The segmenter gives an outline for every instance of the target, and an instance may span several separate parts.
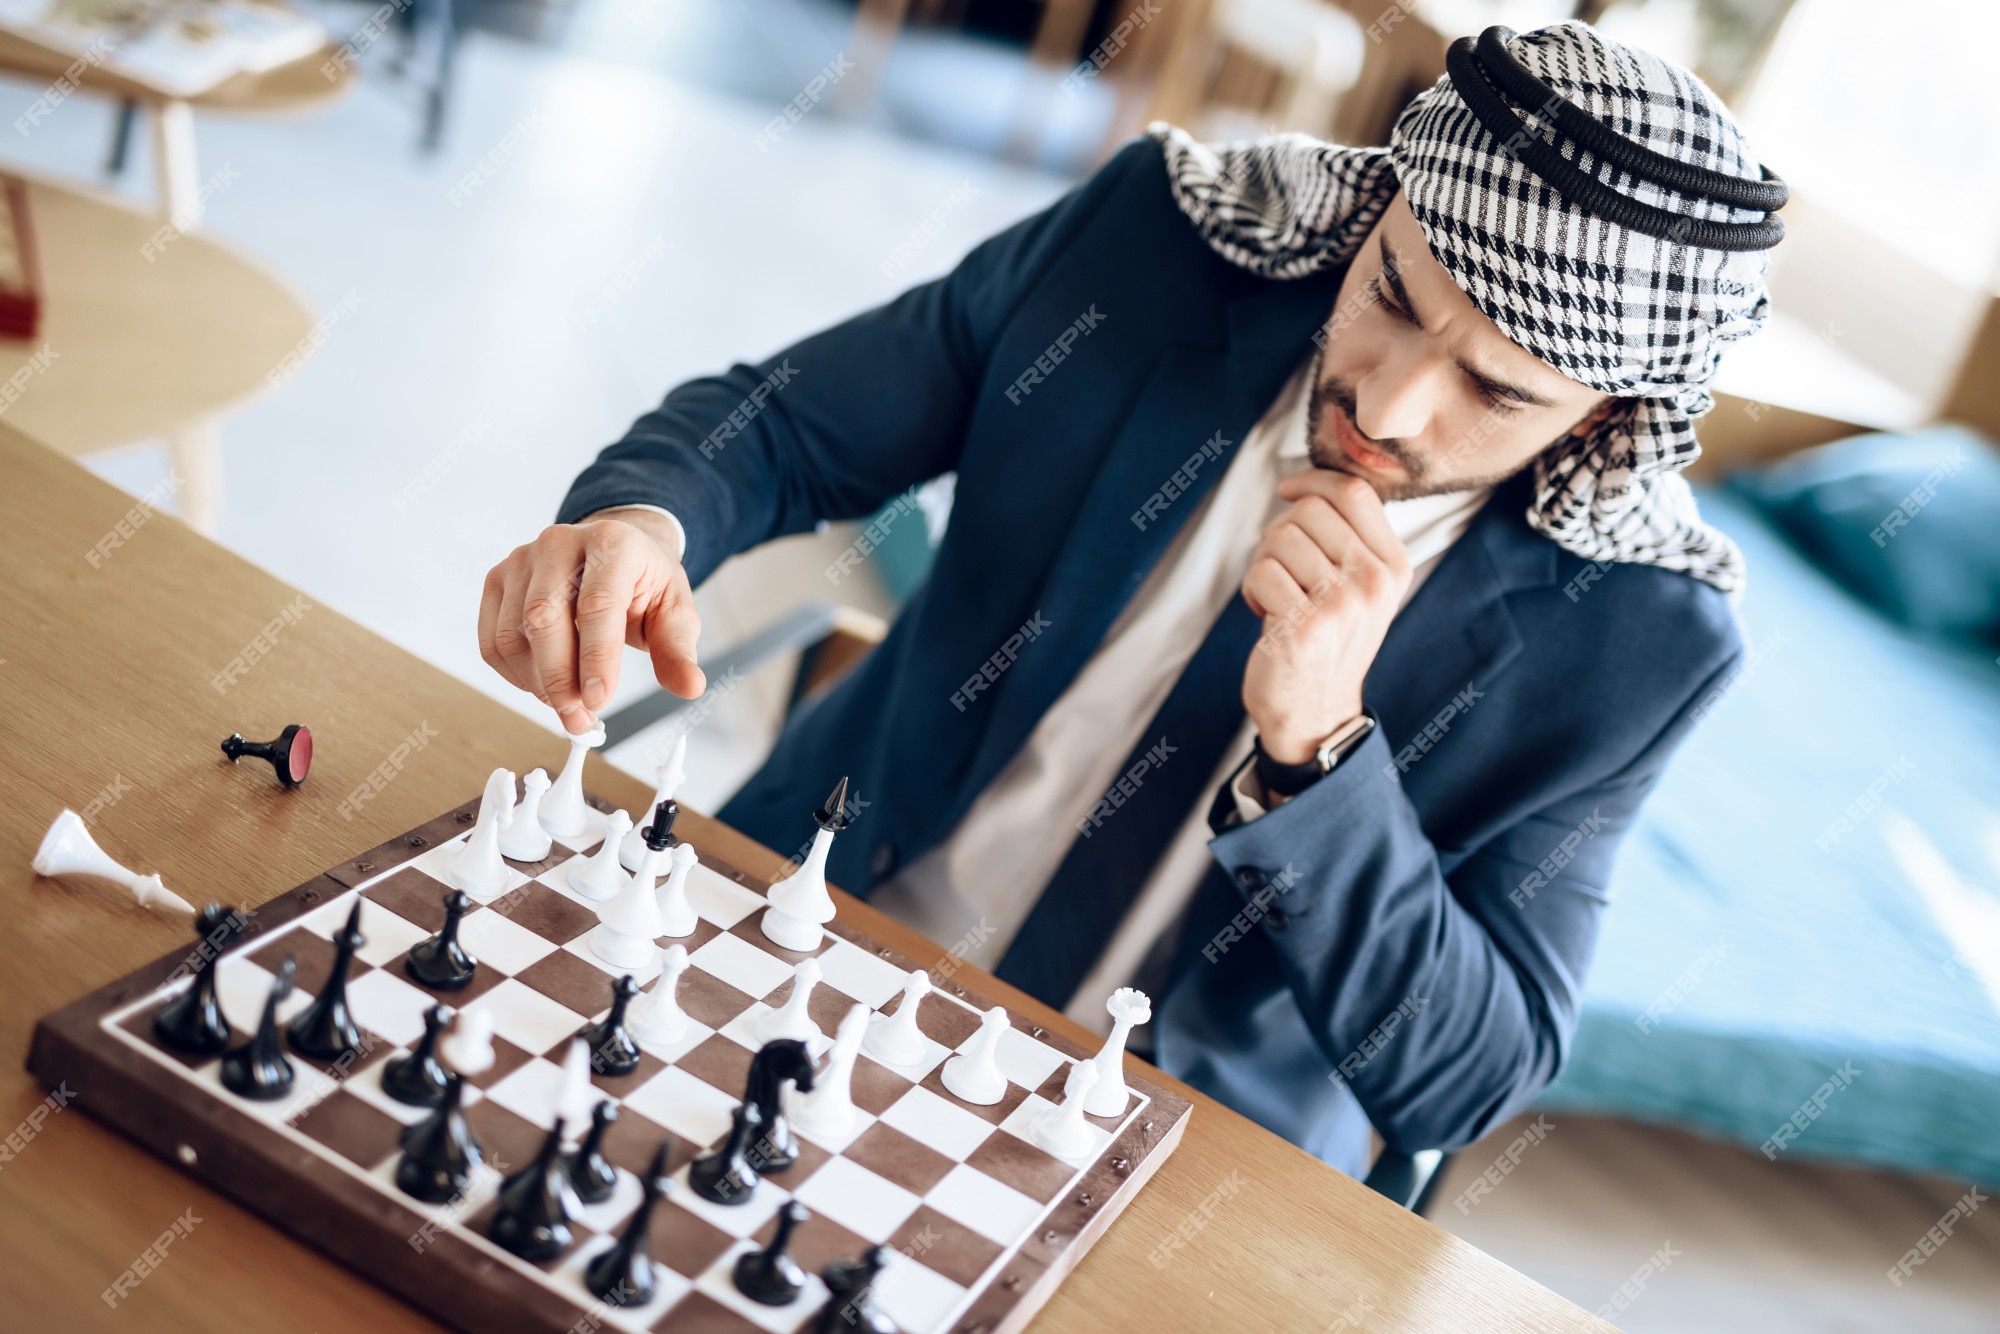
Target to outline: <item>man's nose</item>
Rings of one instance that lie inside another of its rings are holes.
[[[1362,433],[1373,439],[1419,440],[1426,434],[1442,391],[1445,360],[1412,348],[1395,348],[1356,384],[1355,424]]]

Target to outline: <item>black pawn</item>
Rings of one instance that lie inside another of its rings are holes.
[[[306,778],[311,763],[313,747],[311,732],[301,724],[293,724],[286,727],[276,740],[264,743],[249,742],[234,732],[220,744],[223,751],[233,764],[245,755],[266,760],[271,764],[282,785],[287,788],[295,787]]]
[[[396,1168],[396,1184],[406,1193],[428,1203],[444,1203],[463,1192],[474,1168],[482,1162],[482,1153],[461,1108],[463,1077],[449,1073],[444,1097],[428,1118],[406,1129],[401,1136],[403,1155]]]
[[[438,1043],[453,1013],[447,1006],[433,1005],[425,1014],[425,1032],[416,1049],[407,1055],[393,1058],[383,1066],[382,1089],[395,1100],[412,1106],[435,1107],[444,1099],[448,1076],[437,1058]]]
[[[617,1103],[607,1099],[599,1101],[593,1110],[591,1126],[578,1148],[564,1158],[565,1170],[578,1197],[586,1204],[598,1204],[609,1198],[616,1187],[616,1171],[602,1154],[603,1141],[608,1129],[618,1117]]]
[[[455,889],[444,898],[446,918],[438,934],[412,947],[405,959],[404,968],[414,980],[436,990],[459,990],[470,984],[476,972],[476,965],[460,944],[458,938],[462,918],[472,905],[469,895]]]
[[[794,1301],[804,1287],[805,1275],[801,1268],[787,1253],[794,1229],[810,1217],[804,1205],[792,1201],[779,1212],[777,1230],[768,1248],[743,1254],[734,1267],[734,1283],[738,1290],[751,1299],[765,1305],[782,1306]]]
[[[359,1050],[360,1034],[347,1005],[346,988],[354,954],[366,942],[358,928],[362,900],[358,896],[345,926],[333,937],[336,952],[326,980],[309,1007],[292,1020],[286,1032],[293,1049],[310,1059],[329,1062],[339,1060]]]
[[[668,1144],[663,1141],[642,1181],[643,1198],[614,1246],[595,1257],[585,1269],[585,1283],[591,1293],[609,1306],[645,1306],[655,1296],[655,1281],[649,1243],[650,1216],[667,1187]]]
[[[814,1326],[815,1334],[850,1334],[853,1330],[866,1334],[899,1334],[898,1327],[874,1305],[872,1291],[874,1281],[887,1262],[887,1248],[878,1245],[870,1248],[857,1260],[834,1260],[827,1265],[822,1276],[830,1295]]]
[[[276,1019],[277,1006],[292,992],[295,972],[295,961],[288,954],[272,983],[256,1034],[249,1043],[226,1054],[221,1062],[220,1077],[225,1087],[242,1097],[265,1101],[281,1098],[293,1085],[294,1068],[283,1052]]]
[[[196,1055],[209,1055],[226,1049],[233,1033],[217,1002],[215,964],[221,952],[242,936],[242,920],[233,908],[211,902],[202,909],[196,919],[199,958],[193,968],[193,984],[155,1016],[154,1031],[160,1041],[175,1050]]]
[[[629,1074],[639,1066],[642,1052],[626,1025],[626,1014],[630,1001],[639,991],[639,986],[630,974],[619,977],[613,984],[613,999],[608,1015],[597,1024],[587,1026],[578,1033],[590,1051],[592,1069],[599,1074],[618,1076]]]
[[[688,1184],[702,1198],[721,1205],[741,1205],[749,1202],[759,1178],[748,1157],[748,1150],[762,1128],[762,1117],[754,1104],[747,1101],[735,1108],[730,1132],[720,1148],[694,1160],[689,1169]]]
[[[567,1177],[561,1158],[563,1121],[558,1117],[533,1162],[504,1181],[499,1196],[499,1208],[489,1233],[494,1241],[520,1257],[537,1263],[558,1257],[574,1238],[569,1223],[582,1209]]]

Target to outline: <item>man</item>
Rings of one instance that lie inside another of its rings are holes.
[[[955,505],[932,571],[879,648],[826,698],[792,718],[769,761],[720,816],[770,846],[795,846],[806,814],[843,772],[868,804],[834,849],[829,875],[1052,1004],[1099,1016],[1110,990],[1136,980],[1159,998],[1153,1053],[1163,1066],[1352,1174],[1364,1170],[1370,1125],[1399,1150],[1461,1146],[1522,1106],[1562,1066],[1618,840],[1702,701],[1724,687],[1742,652],[1726,597],[1742,577],[1734,546],[1702,523],[1681,478],[1721,349],[1765,318],[1764,263],[1785,195],[1705,88],[1686,72],[1569,23],[1518,38],[1501,28],[1453,47],[1448,75],[1404,112],[1389,150],[1348,150],[1294,135],[1212,152],[1161,126],[1057,205],[984,243],[947,276],[751,366],[681,385],[579,478],[553,526],[489,576],[480,623],[486,660],[582,731],[614,687],[621,644],[645,647],[664,687],[700,692],[691,589],[731,553],[824,520],[859,517],[924,479],[956,472]]]

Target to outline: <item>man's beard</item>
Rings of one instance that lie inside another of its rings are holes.
[[[1527,463],[1487,476],[1446,475],[1436,472],[1431,461],[1422,458],[1404,442],[1394,439],[1376,440],[1361,432],[1356,421],[1358,401],[1351,387],[1335,376],[1316,383],[1308,408],[1308,449],[1315,467],[1359,474],[1358,467],[1345,457],[1330,429],[1324,442],[1321,429],[1330,410],[1344,413],[1347,425],[1369,448],[1392,458],[1407,476],[1398,481],[1386,481],[1365,476],[1384,502],[1452,492],[1467,491],[1493,486],[1518,473]]]

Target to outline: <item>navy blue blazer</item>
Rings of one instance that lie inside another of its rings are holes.
[[[1226,263],[1201,240],[1171,198],[1158,145],[1139,141],[1057,204],[986,241],[949,274],[755,363],[680,385],[578,478],[559,513],[565,523],[618,503],[665,505],[687,528],[686,568],[697,585],[731,554],[829,519],[860,518],[922,480],[956,469],[956,503],[932,570],[877,649],[832,692],[791,719],[768,762],[719,816],[772,848],[795,848],[811,833],[807,816],[842,773],[867,804],[830,856],[830,878],[861,895],[943,838],[1068,686],[1235,448],[1306,356],[1334,301],[1341,273],[1269,282]],[[1154,1021],[1161,1065],[1348,1172],[1364,1170],[1368,1123],[1402,1150],[1463,1145],[1527,1102],[1562,1066],[1618,840],[1704,700],[1725,686],[1742,650],[1726,598],[1692,578],[1646,566],[1592,566],[1528,529],[1525,478],[1503,485],[1394,622],[1365,687],[1380,728],[1334,772],[1289,804],[1213,840],[1217,865],[1183,932],[1179,972]],[[1194,480],[1150,523],[1131,518],[1189,460]],[[1218,432],[1225,457],[1200,461]],[[964,692],[985,665],[992,685]]]

